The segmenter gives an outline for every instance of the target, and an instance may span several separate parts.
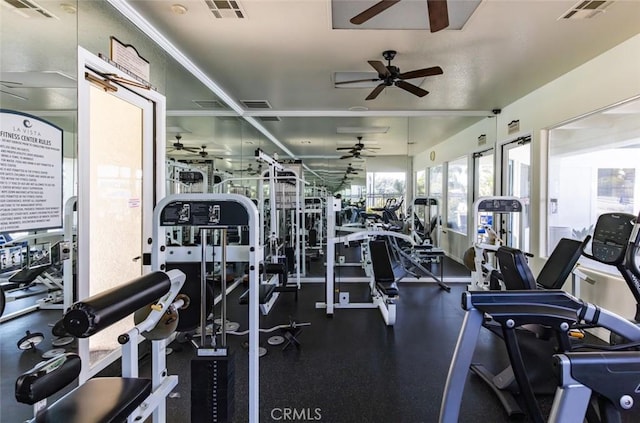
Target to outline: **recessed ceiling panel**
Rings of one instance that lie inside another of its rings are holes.
[[[429,30],[429,20],[426,0],[402,0],[360,25],[351,24],[350,19],[380,2],[373,0],[332,0],[332,29],[387,29],[400,30],[404,29]],[[479,5],[482,0],[448,0],[449,26],[445,29],[452,30],[461,30]]]

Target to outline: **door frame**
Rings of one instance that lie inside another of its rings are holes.
[[[151,115],[145,113],[144,124],[142,159],[142,197],[140,205],[142,209],[142,228],[141,251],[143,257],[151,252],[151,244],[143,240],[151,240],[153,208],[165,195],[166,112],[166,98],[155,90],[129,84],[120,81],[132,81],[131,77],[117,67],[79,46],[78,51],[78,155],[77,207],[78,213],[77,240],[78,244],[77,255],[77,278],[78,282],[77,301],[88,297],[91,277],[90,264],[87,259],[89,242],[89,195],[90,176],[89,155],[90,123],[89,93],[92,82],[85,80],[85,71],[101,80],[105,74],[114,75],[117,80],[107,78],[105,86],[112,85],[128,96],[133,95],[148,100],[151,104]],[[79,339],[79,354],[84,364],[80,377],[81,383],[102,370],[121,355],[121,348],[117,349],[91,366],[88,339]],[[150,265],[142,264],[142,274],[150,272]]]

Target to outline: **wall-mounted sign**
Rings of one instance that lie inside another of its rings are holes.
[[[478,137],[478,146],[481,146],[486,144],[486,134],[483,134]]]
[[[13,232],[55,228],[62,227],[63,192],[62,169],[63,158],[62,151],[63,133],[62,129],[37,117],[20,112],[0,109],[0,232]]]
[[[508,123],[508,134],[511,134],[519,132],[520,128],[519,124],[519,120],[512,120],[512,121]]]
[[[431,161],[434,161],[436,157],[436,152],[432,150],[433,151],[431,151],[429,156]]]
[[[111,36],[110,56],[111,60],[115,62],[123,68],[145,81],[150,81],[150,65],[148,61],[141,56],[133,45],[121,43],[116,37]]]

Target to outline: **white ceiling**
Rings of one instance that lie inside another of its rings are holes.
[[[557,0],[483,0],[461,30],[447,29],[434,33],[426,29],[333,29],[334,22],[348,21],[353,10],[362,11],[376,2],[367,0],[238,0],[246,19],[215,18],[202,0],[109,0],[114,4],[130,5],[177,47],[239,106],[245,116],[278,116],[279,122],[260,122],[267,131],[297,157],[316,169],[346,168],[349,160],[337,161],[341,153],[335,149],[351,139],[355,143],[356,134],[337,134],[338,126],[385,126],[390,128],[385,134],[364,134],[364,140],[377,142],[377,155],[403,155],[425,150],[506,105],[640,32],[640,1],[615,1],[603,12],[590,19],[564,20],[558,18],[578,2]],[[268,152],[282,151],[274,146],[267,146],[258,131],[240,129],[225,116],[212,120],[211,116],[236,114],[230,109],[207,111],[197,106],[193,101],[219,99],[191,77],[188,85],[173,84],[167,75],[168,126],[184,128],[183,142],[197,146],[206,144],[218,154],[234,156],[252,151],[257,143]],[[382,52],[389,49],[398,50],[393,62],[402,72],[439,65],[445,74],[412,81],[431,93],[421,99],[397,87],[388,87],[375,100],[364,101],[372,88],[334,88],[334,72],[373,72],[368,60],[383,60]],[[404,21],[406,10],[426,10],[426,0],[403,0],[374,19],[382,26],[387,19],[395,25]],[[241,100],[266,100],[273,108],[265,111],[247,110]],[[451,12],[468,5],[466,0],[449,0]],[[171,9],[177,3],[187,8],[186,14],[176,14]],[[230,142],[238,132],[244,137],[242,143]],[[24,69],[12,69],[2,65],[3,72]],[[228,135],[225,126],[234,128]],[[585,89],[598,90],[588,84]],[[91,9],[85,6],[85,17]],[[10,101],[4,94],[0,100]]]

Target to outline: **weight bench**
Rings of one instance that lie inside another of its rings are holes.
[[[35,423],[48,422],[82,423],[95,422],[123,422],[151,393],[152,381],[148,379],[134,378],[116,378],[108,377],[91,379],[65,395],[48,408],[41,408],[36,413]],[[73,353],[66,353],[40,363],[30,370],[19,376],[16,382],[16,398],[19,402],[32,405],[36,405],[74,381],[80,373],[81,367],[80,357]]]
[[[185,280],[185,275],[176,269],[168,272],[153,272],[74,304],[64,316],[63,323],[65,330],[76,337],[86,338],[97,333],[143,307],[153,304],[147,317],[127,332],[118,336],[118,341],[122,346],[123,377],[95,378],[87,380],[47,408],[45,399],[73,382],[81,373],[82,365],[79,355],[71,353],[62,354],[38,365],[18,377],[15,388],[15,396],[18,402],[34,405],[34,423],[120,423],[126,421],[143,421],[153,413],[155,422],[164,422],[166,418],[166,397],[177,384],[177,376],[167,376],[165,357],[166,338],[171,332],[169,322],[163,319],[172,309],[184,306],[185,298],[174,302]],[[140,334],[152,340],[152,351],[154,363],[152,379],[138,377],[138,340]]]
[[[371,260],[376,288],[385,295],[390,297],[394,297],[398,295],[398,289],[395,280],[395,275],[391,264],[390,255],[386,241],[382,240],[373,240],[369,242],[369,247],[371,254]]]
[[[391,262],[387,242],[384,240],[372,240],[368,242],[373,273],[371,286],[373,301],[378,307],[387,325],[392,326],[395,322],[396,313],[395,310],[395,300],[399,294],[398,287],[395,280],[395,276]]]
[[[277,263],[268,263],[260,264],[259,269],[259,274],[265,274],[278,275],[278,285],[271,283],[263,283],[259,284],[259,302],[261,311],[263,315],[267,315],[279,295],[273,295],[282,292],[294,292],[296,301],[298,298],[298,286],[288,285],[288,271],[286,262],[279,262]],[[239,303],[244,305],[248,304],[249,291],[248,289],[239,297]]]

